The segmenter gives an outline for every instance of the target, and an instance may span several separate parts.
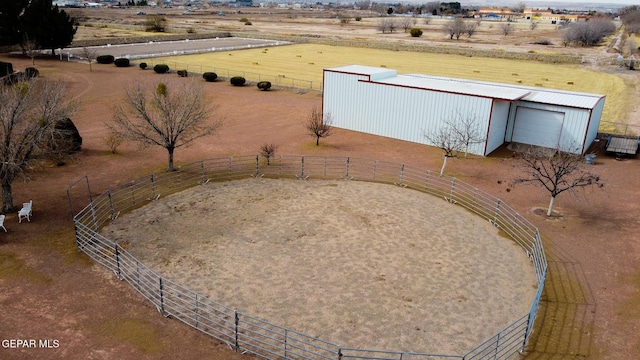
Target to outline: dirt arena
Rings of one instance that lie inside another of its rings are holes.
[[[125,246],[135,256],[163,276],[239,311],[347,347],[433,353],[463,354],[528,312],[537,287],[533,267],[524,250],[511,240],[498,234],[498,230],[485,220],[436,197],[391,185],[352,181],[248,179],[219,183],[210,183],[175,194],[126,214],[104,228],[101,233]]]

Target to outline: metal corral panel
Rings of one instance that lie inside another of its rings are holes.
[[[386,78],[380,81],[382,83],[435,91],[456,94],[475,96],[514,101],[522,98],[526,96],[531,92],[527,89],[509,88],[495,84],[491,84],[457,79],[434,77],[416,74],[400,75],[394,77]]]

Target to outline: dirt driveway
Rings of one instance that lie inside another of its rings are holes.
[[[136,78],[147,80],[158,79],[154,73],[133,67],[124,69],[95,65],[91,73],[87,65],[51,60],[37,60],[37,66],[45,77],[59,76],[71,85],[73,97],[82,103],[73,119],[84,138],[83,151],[64,166],[42,165],[28,174],[29,181],[14,183],[15,202],[34,200],[32,222],[18,224],[16,214],[7,214],[7,233],[0,233],[0,336],[2,340],[21,339],[50,340],[51,348],[22,348],[0,347],[0,359],[200,359],[247,359],[175,320],[164,318],[126,285],[76,251],[65,191],[68,185],[81,176],[89,175],[92,193],[98,193],[115,185],[166,167],[166,152],[162,149],[139,150],[134,144],[125,144],[116,155],[110,154],[103,140],[106,133],[104,123],[111,118],[111,106],[122,99],[123,85]],[[557,209],[563,216],[548,219],[540,216],[532,209],[546,206],[548,199],[546,193],[530,187],[510,188],[516,159],[510,151],[503,148],[486,158],[453,159],[447,166],[447,172],[503,199],[540,227],[551,266],[528,359],[631,359],[640,357],[640,339],[637,335],[640,322],[640,245],[638,241],[640,204],[640,166],[637,158],[621,160],[608,157],[596,146],[597,159],[594,168],[605,179],[606,187],[573,196],[562,194],[557,201]],[[253,87],[232,87],[227,82],[206,84],[207,93],[225,119],[225,125],[216,136],[201,139],[188,148],[176,150],[176,163],[184,163],[206,158],[255,153],[266,141],[279,144],[278,153],[296,155],[347,155],[406,163],[430,169],[440,169],[441,157],[439,150],[417,144],[340,130],[316,146],[303,127],[305,114],[314,107],[320,107],[322,99],[317,93],[298,94],[286,91],[263,92]],[[19,69],[30,65],[30,60],[2,57]]]

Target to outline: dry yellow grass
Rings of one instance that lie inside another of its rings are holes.
[[[397,70],[399,74],[415,73],[547,88],[602,94],[607,96],[602,122],[626,122],[628,107],[635,93],[634,84],[628,83],[620,76],[596,71],[575,65],[557,65],[530,61],[448,55],[363,48],[345,47],[311,44],[301,44],[265,48],[150,59],[145,61],[153,64],[164,63],[175,69],[186,69],[197,72],[212,71],[221,76],[243,76],[249,81],[271,80],[275,84],[310,88],[316,90],[321,90],[323,69],[353,64],[385,67]]]

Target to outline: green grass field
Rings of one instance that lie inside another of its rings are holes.
[[[635,84],[628,83],[620,76],[591,70],[575,65],[558,65],[529,61],[436,54],[310,44],[273,47],[149,59],[144,61],[150,64],[166,63],[174,70],[185,69],[195,72],[212,71],[223,77],[243,76],[249,81],[270,81],[278,85],[321,90],[323,69],[353,64],[385,67],[397,70],[399,74],[415,73],[547,88],[593,93],[606,95],[605,107],[602,118],[603,122],[627,122],[628,110],[635,96]]]

